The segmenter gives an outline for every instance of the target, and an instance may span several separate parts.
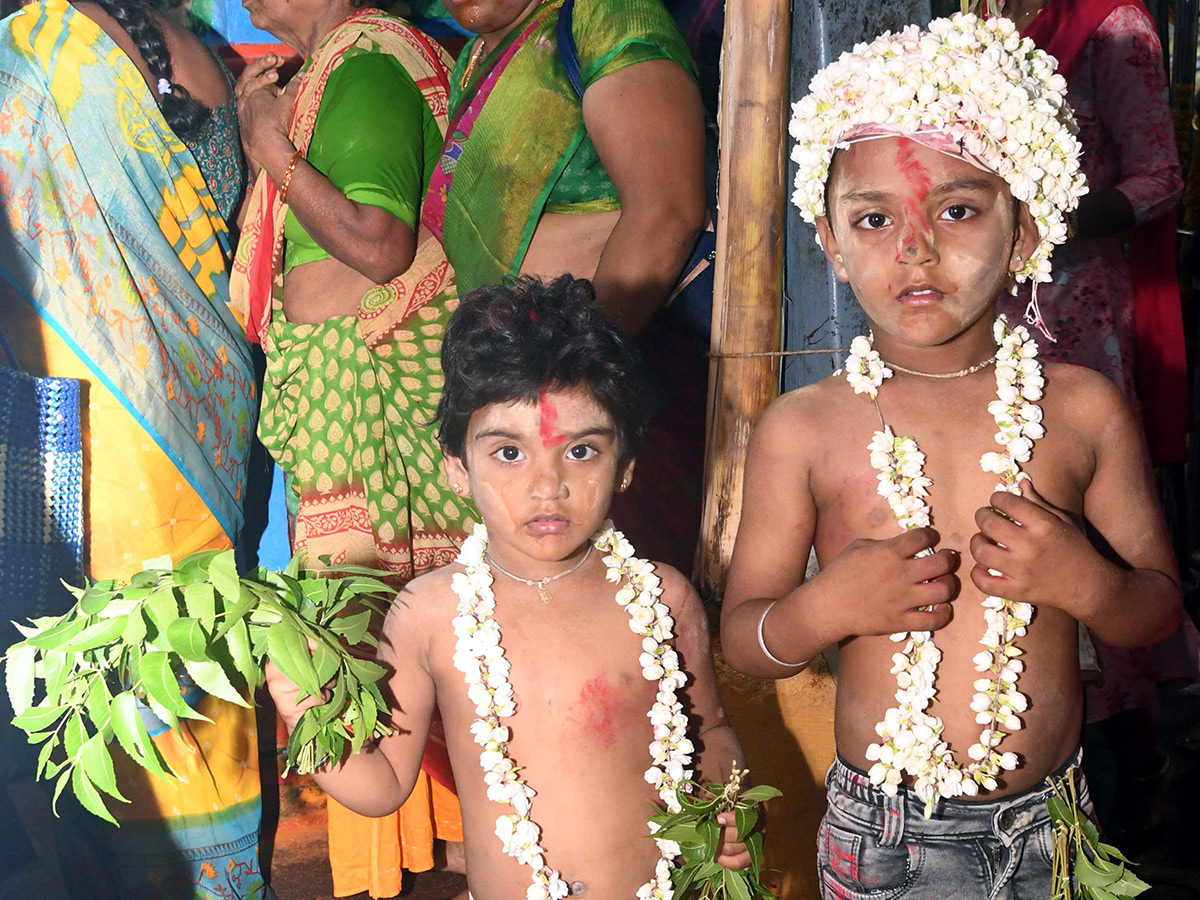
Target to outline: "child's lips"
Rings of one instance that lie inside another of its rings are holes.
[[[553,515],[538,515],[526,523],[526,528],[535,534],[544,535],[552,535],[564,533],[570,526],[570,521],[564,517]]]
[[[939,303],[945,296],[944,292],[929,284],[917,284],[906,287],[899,293],[898,300],[904,305],[910,307],[924,307]]]

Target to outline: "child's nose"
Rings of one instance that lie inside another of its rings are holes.
[[[535,473],[530,488],[531,498],[538,500],[549,500],[565,498],[568,494],[567,484],[558,468],[552,465],[540,467]]]
[[[932,234],[926,228],[919,225],[909,224],[901,233],[900,244],[897,254],[897,261],[913,265],[922,265],[937,261],[937,255]]]

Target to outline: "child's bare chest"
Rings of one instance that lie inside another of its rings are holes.
[[[614,585],[606,606],[596,597],[583,604],[572,604],[577,598],[556,595],[547,605],[536,601],[506,607],[501,597],[494,620],[500,627],[504,656],[510,667],[508,677],[516,698],[516,714],[506,723],[512,730],[511,752],[516,757],[586,756],[590,753],[624,755],[634,752],[643,768],[650,763],[646,748],[653,735],[647,714],[654,699],[658,683],[644,679],[640,662],[641,638],[630,630],[628,614],[616,603]],[[438,697],[444,710],[461,704],[463,716],[473,717],[475,711],[466,700],[465,681],[461,697]],[[455,672],[449,659],[443,665]],[[458,683],[448,674],[449,684]]]
[[[966,557],[971,537],[977,532],[975,514],[986,506],[1000,479],[980,466],[982,455],[1002,449],[996,441],[997,426],[986,407],[994,395],[959,395],[928,403],[888,403],[886,387],[880,391],[880,407],[887,425],[898,436],[912,437],[923,456],[922,473],[931,480],[925,500],[931,510],[931,525],[940,533],[939,547],[957,550]],[[815,545],[820,560],[837,555],[852,541],[859,538],[882,540],[899,535],[900,529],[886,499],[879,492],[879,470],[872,466],[868,444],[881,425],[870,399],[856,396],[836,425],[838,451],[829,453],[812,475],[812,488],[818,512]],[[1046,435],[1036,442],[1031,459],[1020,467],[1034,480],[1042,494],[1066,510],[1077,513],[1081,510],[1085,462],[1068,429],[1054,430],[1052,422],[1047,422]]]

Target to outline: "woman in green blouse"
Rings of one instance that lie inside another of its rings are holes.
[[[439,244],[418,226],[423,191],[441,151],[449,89],[444,53],[403,20],[353,6],[349,0],[246,0],[252,21],[303,53],[307,62],[285,91],[277,87],[279,58],[271,55],[248,66],[237,86],[243,141],[258,178],[248,205],[230,287],[251,339],[262,342],[267,360],[259,436],[283,470],[294,521],[293,550],[306,550],[308,565],[360,564],[392,571],[396,585],[454,558],[474,515],[470,502],[453,495],[440,469],[440,450],[431,427],[441,385],[439,354],[443,326],[458,297],[453,276]],[[443,745],[431,741],[421,788],[396,816],[367,820],[328,800],[334,893],[389,897],[401,892],[401,869],[431,869],[433,837],[461,841],[461,826]]]

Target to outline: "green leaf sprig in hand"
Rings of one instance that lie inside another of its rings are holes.
[[[1052,891],[1050,900],[1116,900],[1137,896],[1150,888],[1126,866],[1134,865],[1115,847],[1100,841],[1097,827],[1079,807],[1074,765],[1060,777],[1047,779],[1055,793],[1047,800],[1047,808],[1054,825]]]
[[[741,789],[749,770],[739,769],[735,761],[727,784],[709,783],[705,786],[690,781],[691,793],[679,790],[680,812],[673,814],[664,812],[650,819],[657,828],[655,839],[672,840],[680,844],[682,860],[671,873],[676,900],[752,900],[757,897],[773,898],[773,893],[761,883],[762,857],[762,833],[755,831],[759,818],[759,807],[763,802],[783,795],[778,789],[766,785]],[[750,868],[732,871],[716,861],[723,828],[716,819],[722,812],[734,812],[738,840],[745,844],[751,859]]]
[[[300,569],[298,557],[281,573],[259,568],[246,577],[239,577],[232,550],[194,552],[171,567],[169,559],[135,574],[128,584],[101,580],[71,591],[78,601],[68,613],[16,625],[25,639],[10,647],[4,657],[6,688],[15,713],[13,724],[28,733],[30,743],[41,744],[36,776],[55,783],[54,802],[68,786],[89,812],[114,823],[102,795],[125,801],[118,790],[109,745],[115,739],[135,762],[159,776],[172,774],[147,731],[138,707],[143,705],[170,728],[185,718],[208,719],[185,701],[180,685],[190,682],[213,696],[247,708],[264,677],[263,662],[267,656],[301,688],[301,696],[329,694],[329,702],[307,711],[288,741],[288,765],[310,772],[328,757],[341,757],[348,743],[355,752],[369,739],[389,732],[379,716],[387,710],[377,684],[385,669],[373,661],[352,655],[351,648],[377,646],[369,626],[394,591],[376,576],[388,574],[359,567],[340,567],[337,577]]]

